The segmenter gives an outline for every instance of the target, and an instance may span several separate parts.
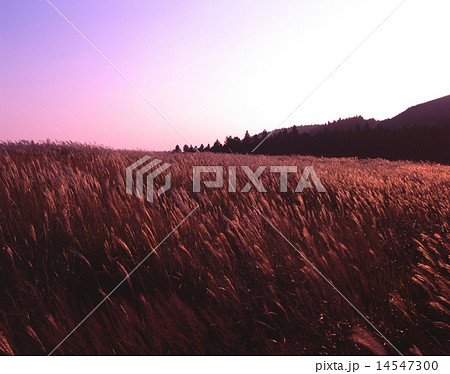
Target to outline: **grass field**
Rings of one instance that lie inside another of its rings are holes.
[[[329,159],[295,156],[254,156],[215,154],[147,153],[171,164],[172,188],[152,204],[125,193],[125,168],[146,153],[135,151],[119,151],[75,144],[3,143],[0,147],[0,351],[4,354],[47,354],[149,253],[198,205],[198,209],[56,350],[55,354],[251,354],[332,354],[336,355],[395,354],[394,350],[302,258],[257,211],[255,207],[303,254],[404,354],[449,354],[450,264],[450,167],[434,164],[377,160]],[[230,193],[225,189],[202,189],[201,193],[192,193],[192,165],[247,165],[254,169],[261,165],[313,165],[327,191],[319,194],[314,188],[295,194],[295,180],[287,193],[278,193],[279,175],[265,173],[261,179],[269,192]]]

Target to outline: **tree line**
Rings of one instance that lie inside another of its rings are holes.
[[[344,130],[336,129],[330,130],[325,124],[322,129],[317,129],[313,132],[300,132],[296,126],[290,128],[277,131],[271,134],[266,131],[258,135],[250,136],[248,130],[243,138],[227,136],[223,144],[218,139],[211,145],[197,147],[185,145],[182,152],[201,152],[282,155],[292,154],[331,157],[383,158],[390,160],[398,160],[429,161],[450,164],[450,126],[421,126],[405,127],[398,129],[391,129],[385,126],[370,126],[367,121],[364,125],[357,124],[352,128],[348,128]],[[181,152],[181,148],[177,145],[174,151]],[[258,148],[254,150],[265,137],[266,139]]]

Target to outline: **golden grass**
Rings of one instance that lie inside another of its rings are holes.
[[[0,144],[0,351],[4,354],[47,354],[198,204],[198,210],[57,350],[57,354],[379,354],[395,352],[352,309],[252,208],[252,203],[303,253],[405,354],[448,354],[450,291],[449,277],[450,167],[425,163],[391,162],[382,160],[324,159],[309,157],[155,153],[149,154],[172,164],[172,189],[151,204],[125,193],[125,168],[145,154],[137,151],[118,151],[76,144],[22,143]],[[313,165],[327,190],[324,195],[314,191],[278,193],[279,175],[264,172],[262,179],[268,193],[230,193],[223,189],[192,193],[192,165],[249,165],[254,171],[258,165]]]

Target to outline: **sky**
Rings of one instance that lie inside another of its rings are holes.
[[[448,46],[450,5],[447,0],[408,0],[290,116],[286,118],[392,11],[402,0],[298,0],[294,1],[274,0],[155,1],[143,0],[51,0],[52,4],[117,68],[117,72],[44,0],[3,0],[0,22],[0,140],[38,140],[75,141],[100,144],[117,148],[171,150],[176,145],[210,143],[229,135],[242,137],[247,129],[252,134],[283,127],[321,123],[357,115],[381,120],[392,117],[413,105],[450,94],[450,50]]]

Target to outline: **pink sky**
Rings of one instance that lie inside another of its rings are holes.
[[[247,129],[251,134],[280,127],[280,123],[350,52],[353,48],[383,20],[398,3],[390,0],[304,1],[81,1],[56,0],[52,2],[193,144],[211,143],[228,135],[242,136]],[[0,15],[0,111],[1,127],[0,140],[44,139],[92,142],[117,147],[165,150],[188,142],[165,122],[61,17],[46,1],[5,0]],[[449,94],[449,55],[446,38],[450,33],[447,2],[439,0],[425,4],[418,0],[409,0],[357,51],[284,125],[321,123],[343,117],[358,115],[383,119],[394,115],[412,105]]]

